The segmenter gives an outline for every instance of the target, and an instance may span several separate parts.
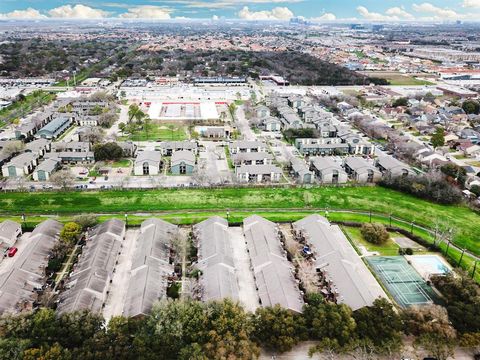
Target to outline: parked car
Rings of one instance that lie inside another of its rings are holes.
[[[11,247],[8,251],[8,257],[12,257],[17,253],[18,249],[19,248],[13,247]]]

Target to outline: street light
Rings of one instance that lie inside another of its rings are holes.
[[[415,222],[413,221],[412,220],[410,233],[413,234],[413,229]]]
[[[226,213],[227,217],[227,221],[229,221],[230,213],[229,209],[228,208]]]
[[[22,213],[21,219],[22,219],[23,226],[25,229],[26,223],[26,218],[25,213]]]
[[[126,212],[124,216],[125,216],[126,227],[128,227],[128,215]]]

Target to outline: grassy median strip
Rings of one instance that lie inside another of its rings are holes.
[[[5,193],[0,196],[0,215],[40,214],[55,214],[64,215],[82,213],[108,214],[113,213],[170,212],[175,211],[182,212],[182,217],[188,216],[188,212],[209,211],[219,209],[229,209],[238,211],[275,210],[280,218],[295,218],[298,209],[310,210],[328,208],[333,209],[369,211],[388,214],[432,228],[437,223],[445,227],[455,228],[455,244],[480,254],[480,216],[465,206],[450,206],[435,204],[395,191],[379,187],[316,187],[311,189],[301,188],[237,188],[215,189],[185,189],[133,190],[93,192],[63,192]],[[365,216],[361,214],[352,214],[348,216],[351,221]]]

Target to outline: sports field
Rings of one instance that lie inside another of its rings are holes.
[[[373,270],[377,275],[384,286],[400,306],[405,307],[428,304],[436,302],[437,298],[432,290],[415,270],[407,261],[404,257],[400,256],[380,257],[375,256],[366,258]]]

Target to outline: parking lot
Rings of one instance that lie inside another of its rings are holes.
[[[7,248],[1,248],[2,252],[0,258],[0,274],[8,272],[11,270],[19,254],[23,252],[27,248],[28,244],[28,240],[30,236],[31,232],[26,232],[20,236],[14,246],[18,249],[18,250],[14,257],[8,257],[4,252]]]
[[[134,253],[137,240],[140,231],[137,229],[131,229],[126,231],[125,238],[122,244],[121,253],[118,258],[117,263],[110,287],[109,294],[103,311],[103,315],[108,323],[111,317],[122,315],[125,303],[125,299],[128,289],[130,277],[130,272],[132,264],[132,258]]]

